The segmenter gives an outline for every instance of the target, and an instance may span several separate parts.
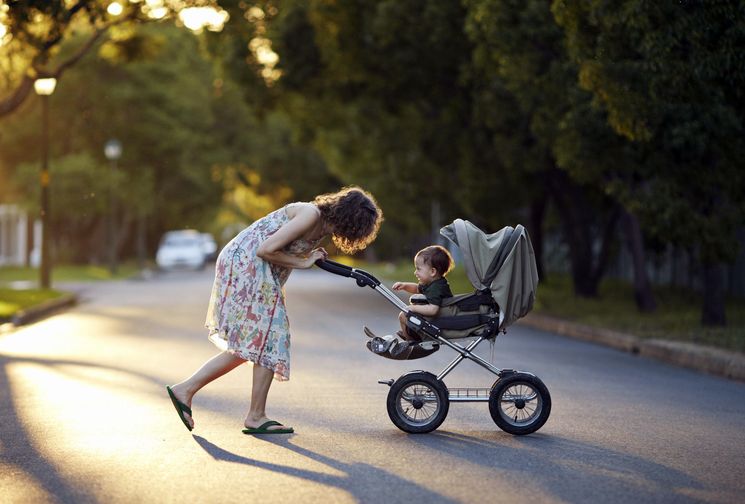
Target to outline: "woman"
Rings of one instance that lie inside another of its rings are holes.
[[[375,239],[383,218],[381,211],[372,195],[357,187],[347,187],[338,192],[317,196],[312,203],[291,203],[267,215],[239,233],[221,252],[217,260],[216,273],[206,321],[209,337],[222,351],[208,361],[188,379],[171,387],[166,387],[179,416],[190,431],[194,426],[190,407],[197,390],[248,360],[254,364],[251,403],[244,422],[246,434],[290,433],[294,430],[268,418],[265,411],[267,395],[273,378],[282,381],[289,379],[290,363],[289,357],[290,341],[289,325],[285,307],[283,286],[293,268],[311,268],[316,261],[327,257],[327,252],[317,244],[330,234],[335,245],[345,253],[353,253],[363,249]]]

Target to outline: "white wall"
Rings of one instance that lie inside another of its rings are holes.
[[[27,227],[28,219],[27,214],[18,207],[14,205],[6,205],[0,205],[0,265],[6,265],[21,266],[25,264],[25,259],[29,245],[27,242]]]

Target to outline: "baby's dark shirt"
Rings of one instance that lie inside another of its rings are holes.
[[[444,298],[452,297],[453,295],[449,286],[447,279],[443,277],[437,279],[426,285],[420,284],[418,286],[419,292],[425,296],[428,303],[439,306],[441,306]]]

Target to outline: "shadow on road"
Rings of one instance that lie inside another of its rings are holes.
[[[563,501],[570,502],[588,501],[588,497],[595,494],[597,503],[605,500],[603,496],[617,498],[621,495],[626,502],[668,502],[673,496],[676,503],[695,503],[703,501],[680,492],[688,490],[705,490],[701,484],[691,479],[690,475],[641,457],[578,441],[541,433],[520,437],[493,431],[479,433],[478,437],[446,431],[438,431],[426,436],[409,435],[407,441],[415,445],[441,451],[452,457],[460,458],[475,464],[481,464],[489,460],[488,466],[497,471],[525,471],[525,477]]]
[[[281,439],[256,436],[256,439],[282,447],[341,472],[344,476],[337,476],[300,468],[260,461],[230,452],[197,435],[193,435],[195,442],[216,460],[238,463],[271,471],[334,487],[345,491],[354,497],[357,502],[368,502],[373,494],[377,502],[402,502],[407,500],[407,494],[411,492],[411,498],[433,503],[451,503],[456,501],[415,483],[401,478],[394,474],[368,464],[343,462],[293,444],[290,438]],[[361,486],[361,482],[373,482]]]

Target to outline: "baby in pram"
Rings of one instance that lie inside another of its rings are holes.
[[[408,311],[427,317],[436,317],[444,299],[453,296],[448,282],[445,276],[452,270],[454,263],[451,255],[443,246],[433,245],[423,248],[414,257],[415,273],[418,283],[408,282],[395,282],[391,288],[395,291],[403,291],[413,294],[421,294],[425,298],[419,303],[408,305]],[[410,359],[418,357],[410,354],[412,349],[420,353],[422,357],[431,353],[432,349],[425,349],[418,345],[411,349],[411,342],[419,342],[423,339],[417,334],[407,328],[407,319],[403,311],[399,315],[400,329],[395,335],[377,336],[365,326],[365,334],[372,339],[366,343],[367,348],[373,352],[384,357],[395,359]]]

